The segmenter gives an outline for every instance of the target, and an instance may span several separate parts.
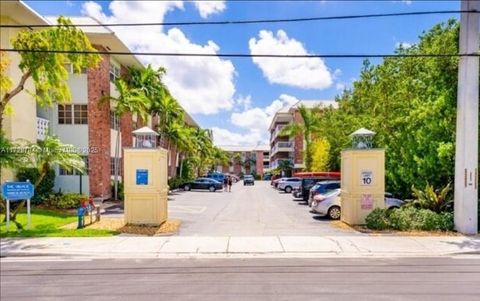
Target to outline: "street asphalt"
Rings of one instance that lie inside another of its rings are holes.
[[[385,259],[373,258],[273,259],[104,259],[41,258],[9,258],[1,260],[0,295],[2,301],[13,300],[209,300],[379,300],[480,300],[480,259],[463,255],[459,257],[427,258],[391,258]]]
[[[243,186],[242,182],[234,184],[231,192],[185,191],[176,192],[170,195],[168,205],[170,218],[183,220],[179,234],[183,236],[197,235],[202,236],[274,236],[278,235],[291,236],[324,236],[329,235],[342,236],[359,234],[354,230],[336,228],[332,225],[332,221],[325,217],[310,213],[310,208],[302,201],[293,199],[292,195],[272,189],[269,181],[256,181],[254,186]]]

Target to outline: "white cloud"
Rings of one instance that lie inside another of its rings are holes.
[[[147,56],[141,58],[144,63],[151,63],[155,66],[163,66],[168,70],[164,79],[173,95],[190,114],[215,114],[222,110],[228,110],[233,109],[235,89],[234,83],[235,69],[231,61],[221,59],[217,57],[157,57]],[[196,44],[189,40],[179,28],[173,28],[164,33],[162,26],[156,27],[116,27],[112,28],[121,39],[132,50],[148,52],[159,52],[182,53],[190,52],[214,54],[218,52],[220,48],[215,42],[209,41],[203,45]],[[183,1],[112,1],[109,6],[111,15],[105,14],[98,3],[90,1],[83,4],[82,13],[106,23],[119,23],[138,22],[138,16],[142,16],[142,22],[163,22],[166,14],[170,11],[184,8]]]
[[[398,42],[395,44],[395,48],[397,48],[401,47],[405,49],[411,48],[413,45],[412,43],[406,42]]]
[[[245,111],[246,110],[250,109],[251,107],[252,102],[251,101],[251,96],[249,95],[245,97],[241,95],[236,99],[236,101],[235,102],[237,106],[237,111],[240,109]]]
[[[202,18],[206,18],[210,15],[219,13],[225,10],[226,8],[225,1],[208,1],[202,0],[204,1],[195,1],[194,4]]]
[[[232,112],[230,121],[236,126],[248,130],[250,135],[259,141],[258,139],[264,143],[268,142],[268,128],[276,112],[283,108],[287,108],[298,102],[298,99],[290,95],[282,94],[269,105],[263,108],[256,107],[245,110],[242,112]]]
[[[345,90],[346,86],[346,85],[347,84],[343,83],[340,82],[336,84],[336,90],[341,91]]]
[[[270,83],[275,83],[308,89],[324,89],[330,87],[333,82],[332,75],[322,59],[320,58],[271,58],[255,57],[251,59],[261,70]],[[250,54],[278,54],[305,55],[309,54],[302,43],[292,38],[289,38],[286,32],[282,30],[278,30],[275,36],[272,31],[262,30],[259,33],[258,39],[254,37],[249,40]]]
[[[279,110],[283,108],[289,107],[298,102],[298,99],[290,95],[282,94],[269,105],[260,109],[259,107],[245,109],[243,112],[232,112],[230,121],[242,131],[246,132],[244,133],[234,132],[227,129],[216,127],[212,128],[215,145],[249,145],[266,144],[269,140],[268,128],[275,113]],[[244,98],[250,100],[250,96]]]
[[[255,131],[251,131],[246,134],[242,134],[230,131],[229,130],[216,127],[212,128],[214,143],[216,145],[257,145],[260,141],[260,143],[264,142],[262,135],[262,133]]]

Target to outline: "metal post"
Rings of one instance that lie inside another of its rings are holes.
[[[478,203],[478,140],[479,84],[479,57],[461,57],[459,65],[458,82],[456,138],[455,175],[454,217],[456,230],[465,234],[476,234],[478,221],[477,209]],[[479,49],[479,14],[473,13],[462,13],[460,25],[460,53],[465,54],[478,53]],[[470,1],[462,0],[461,5],[461,10],[473,10],[480,11],[480,1]]]
[[[31,202],[29,198],[27,201],[27,229],[31,229]]]
[[[10,219],[10,202],[7,198],[6,203],[6,229],[7,233],[9,231]]]
[[[83,193],[82,180],[83,174],[81,171],[79,174],[79,193],[81,194]]]

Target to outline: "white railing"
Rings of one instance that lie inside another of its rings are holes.
[[[286,125],[277,125],[273,133],[272,134],[270,141],[273,142],[274,139],[279,135],[281,131],[285,126]]]
[[[46,135],[48,134],[49,120],[43,118],[37,117],[37,140],[44,140]]]

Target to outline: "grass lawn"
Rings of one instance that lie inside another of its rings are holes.
[[[14,223],[10,222],[10,227],[8,233],[6,230],[6,224],[3,222],[5,215],[0,213],[1,222],[0,227],[0,237],[80,237],[103,236],[111,236],[119,233],[115,231],[85,228],[83,229],[63,229],[60,227],[77,221],[77,217],[72,215],[67,214],[43,209],[32,209],[31,214],[31,224],[32,228],[30,230],[26,229],[27,221],[27,215],[25,210],[21,212],[17,215],[17,221],[23,225],[24,230],[19,231]]]

